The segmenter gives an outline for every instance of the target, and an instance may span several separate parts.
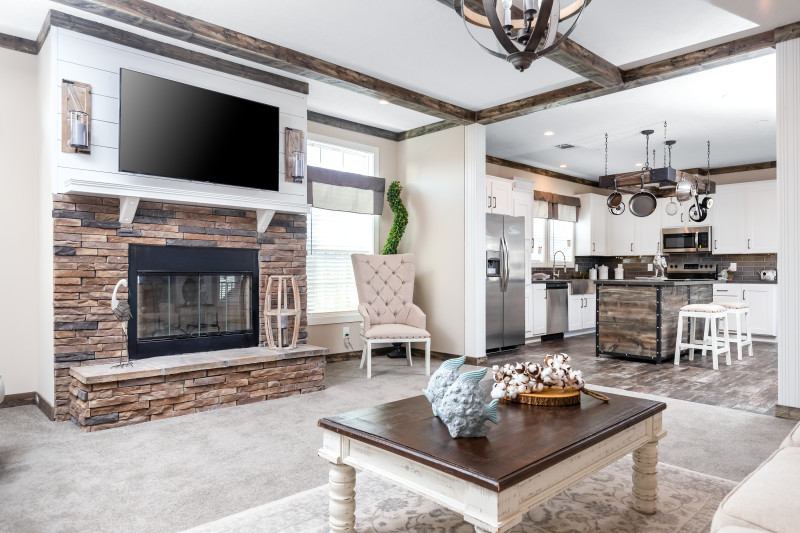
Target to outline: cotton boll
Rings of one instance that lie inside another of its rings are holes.
[[[491,397],[494,399],[499,399],[497,400],[504,398],[506,394],[506,392],[498,387],[499,388],[493,388],[491,392]]]
[[[506,391],[506,394],[509,398],[514,399],[517,397],[517,388],[514,386],[509,386]]]

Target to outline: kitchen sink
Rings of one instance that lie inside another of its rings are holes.
[[[571,279],[569,280],[564,280],[570,282],[570,294],[593,294],[596,292],[596,288],[594,280],[586,279]]]

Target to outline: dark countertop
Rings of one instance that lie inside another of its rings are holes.
[[[727,281],[721,280],[715,280],[714,283],[720,283],[743,284],[771,284],[775,285],[779,282],[776,281],[756,280],[731,280]]]
[[[716,283],[725,283],[719,280],[648,280],[627,279],[623,280],[597,280],[595,285],[612,285],[617,286],[622,285],[645,286],[674,286],[697,285],[710,285]]]

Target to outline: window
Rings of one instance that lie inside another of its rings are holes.
[[[531,256],[532,264],[536,266],[549,266],[553,264],[554,254],[559,251],[563,252],[567,267],[573,267],[575,262],[574,242],[575,223],[571,222],[540,218],[534,218],[533,233],[534,245]],[[561,266],[562,256],[558,254],[558,265]]]
[[[377,217],[373,215],[311,208],[307,241],[307,279],[308,289],[307,308],[309,314],[327,314],[327,319],[320,318],[316,323],[329,323],[336,313],[353,313],[357,311],[358,301],[350,255],[354,253],[375,254],[377,233]],[[375,152],[309,139],[307,145],[308,165],[373,176],[375,175]]]

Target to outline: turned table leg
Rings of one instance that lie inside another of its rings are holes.
[[[349,465],[339,464],[332,464],[329,474],[329,494],[330,498],[329,509],[329,524],[331,532],[340,533],[354,532],[355,520],[355,469]]]
[[[632,476],[633,484],[633,506],[635,510],[644,514],[652,514],[656,512],[657,485],[657,465],[658,461],[657,442],[649,442],[634,451],[632,455],[634,463]]]

